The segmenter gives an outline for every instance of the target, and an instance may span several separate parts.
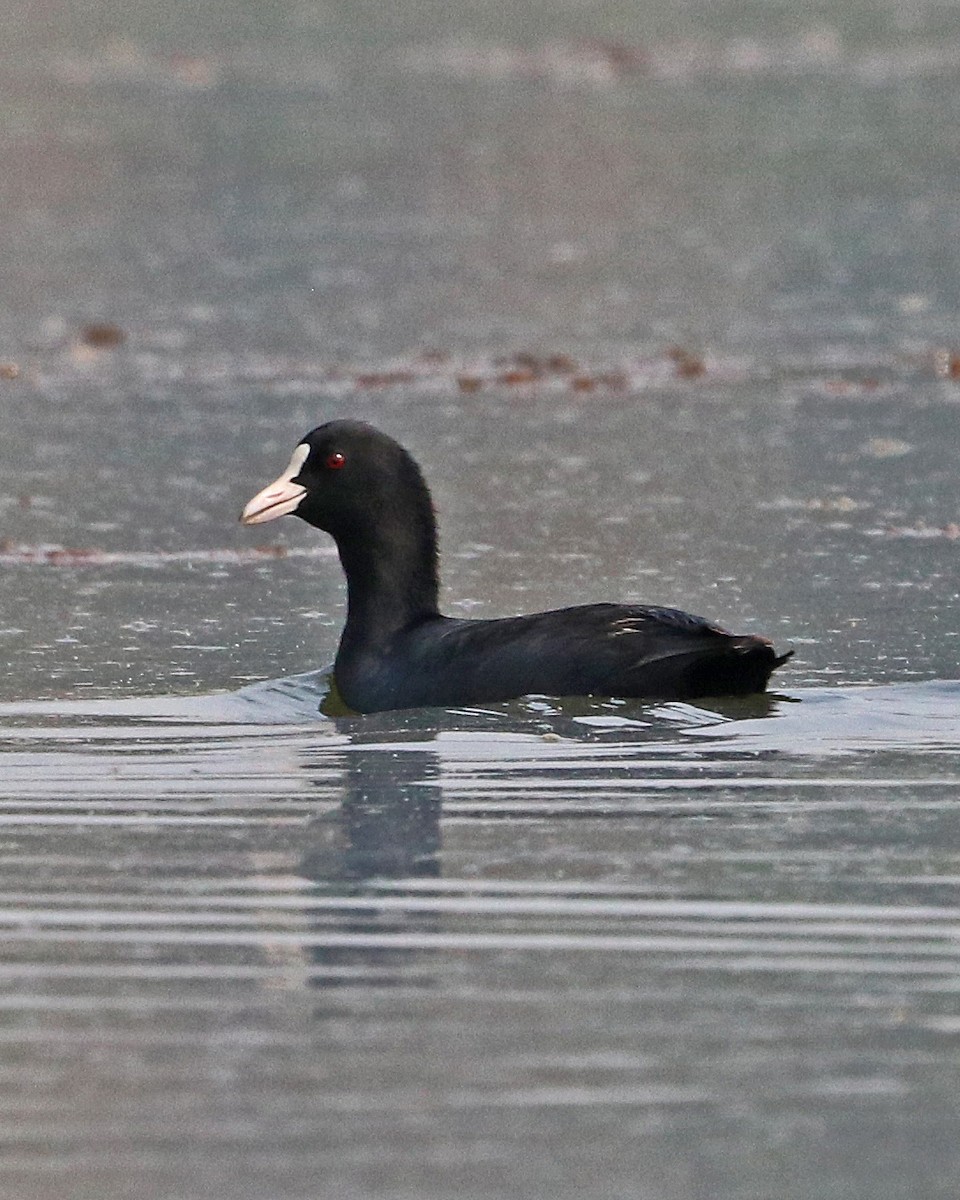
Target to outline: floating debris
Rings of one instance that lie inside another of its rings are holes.
[[[331,547],[288,547],[280,543],[276,543],[247,548],[232,548],[198,549],[178,551],[110,551],[89,547],[64,547],[57,545],[24,545],[15,543],[10,539],[2,539],[0,543],[0,565],[102,566],[109,565],[124,565],[154,567],[168,564],[187,563],[212,564],[247,564],[259,562],[265,559],[331,557],[337,552]]]
[[[665,356],[674,363],[675,372],[678,377],[684,379],[695,379],[701,377],[706,371],[706,364],[703,357],[680,346],[675,345],[668,348]]]
[[[124,343],[126,339],[126,334],[120,327],[111,323],[102,322],[86,324],[82,329],[80,334],[81,340],[85,345],[97,349],[113,349]]]
[[[934,370],[939,377],[955,381],[960,380],[960,353],[953,350],[941,349],[934,353]]]
[[[536,382],[539,377],[538,373],[529,367],[519,366],[497,375],[496,383],[508,386],[515,386],[528,384]]]
[[[541,355],[528,351],[519,351],[509,358],[496,360],[498,365],[512,365],[515,369],[529,373],[536,377],[570,374],[578,369],[576,361],[566,353],[553,353]]]
[[[271,388],[276,395],[312,395],[318,385],[344,396],[352,392],[375,393],[413,388],[421,395],[447,396],[470,395],[499,388],[515,390],[517,395],[642,393],[652,389],[695,389],[706,379],[722,387],[761,381],[796,397],[855,398],[868,402],[897,392],[916,379],[929,381],[934,365],[934,346],[862,356],[839,355],[830,348],[821,355],[777,356],[765,361],[760,357],[710,354],[681,344],[664,344],[591,360],[580,359],[564,349],[534,351],[523,349],[501,356],[459,354],[434,346],[379,359],[333,363],[306,356],[254,353],[232,355],[206,354],[193,366],[199,381],[219,384],[228,372]],[[64,337],[63,347],[79,366],[103,366],[105,350]],[[720,399],[713,389],[703,395],[712,401]],[[960,350],[956,369],[960,379]]]
[[[357,387],[375,389],[411,383],[417,380],[417,374],[411,370],[391,370],[379,372],[364,372],[354,376],[354,382]]]
[[[856,78],[873,83],[932,77],[952,77],[960,64],[960,53],[949,38],[904,38],[889,48],[860,47],[845,43],[837,26],[815,23],[789,36],[684,39],[636,44],[610,39],[550,40],[530,47],[502,41],[459,38],[406,47],[400,51],[400,69],[422,74],[499,83],[511,79],[532,80],[547,86],[594,87],[628,86],[639,77],[681,83],[690,79],[743,77],[794,78]],[[901,311],[921,311],[925,297],[903,297]]]
[[[567,374],[575,372],[578,368],[577,362],[568,355],[561,353],[549,355],[546,361],[547,367],[550,372],[557,374]]]

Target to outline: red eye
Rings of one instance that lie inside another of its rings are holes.
[[[344,467],[346,462],[345,456],[340,452],[333,452],[325,459],[325,465],[327,469],[334,470],[340,469]]]

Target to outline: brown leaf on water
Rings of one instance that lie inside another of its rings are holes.
[[[87,346],[97,349],[112,349],[122,344],[126,339],[126,334],[119,326],[106,322],[86,324],[81,330],[80,336],[83,343]]]
[[[706,365],[703,357],[678,345],[667,348],[666,355],[674,364],[675,373],[680,379],[695,379],[701,377],[706,371]]]
[[[95,559],[101,555],[102,551],[92,548],[54,548],[46,551],[44,556],[47,562],[54,564],[70,564]]]
[[[563,353],[556,353],[549,356],[546,360],[546,364],[549,371],[556,374],[569,374],[575,372],[578,368],[577,362],[571,357]]]
[[[569,374],[577,370],[577,362],[570,356],[560,351],[546,355],[540,355],[527,351],[519,351],[509,358],[497,360],[498,365],[505,365],[522,372],[527,372],[534,377],[539,377],[552,374]]]
[[[934,368],[938,376],[953,381],[960,381],[960,353],[954,350],[940,349],[934,353]]]
[[[602,388],[612,391],[623,391],[628,385],[628,376],[622,371],[608,371],[591,374],[582,372],[572,376],[569,385],[572,390],[578,392],[589,392]]]
[[[390,371],[360,373],[354,376],[355,385],[362,388],[381,388],[414,382],[417,377],[413,371],[405,370],[388,370]]]
[[[497,382],[504,385],[511,386],[516,386],[528,384],[535,382],[538,377],[538,373],[529,366],[519,366],[502,373],[497,376]]]

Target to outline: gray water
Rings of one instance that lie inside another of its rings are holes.
[[[101,0],[66,11],[9,9],[0,76],[0,869],[0,1194],[21,1200],[584,1197],[663,1200],[930,1200],[957,1195],[960,882],[957,549],[960,534],[957,142],[960,14],[954,7],[594,4],[116,5]],[[344,608],[339,565],[323,536],[294,521],[243,531],[235,516],[314,423],[347,413],[374,421],[415,450],[440,510],[446,608],[478,617],[609,598],[678,604],[796,650],[769,697],[692,706],[533,698],[471,710],[328,718],[321,711]]]

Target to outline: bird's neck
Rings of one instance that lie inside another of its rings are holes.
[[[355,640],[367,646],[381,644],[393,634],[420,620],[438,614],[438,573],[436,528],[431,510],[428,517],[415,527],[399,522],[380,519],[360,536],[337,538],[338,549],[348,586],[348,609],[343,641],[348,644]]]

